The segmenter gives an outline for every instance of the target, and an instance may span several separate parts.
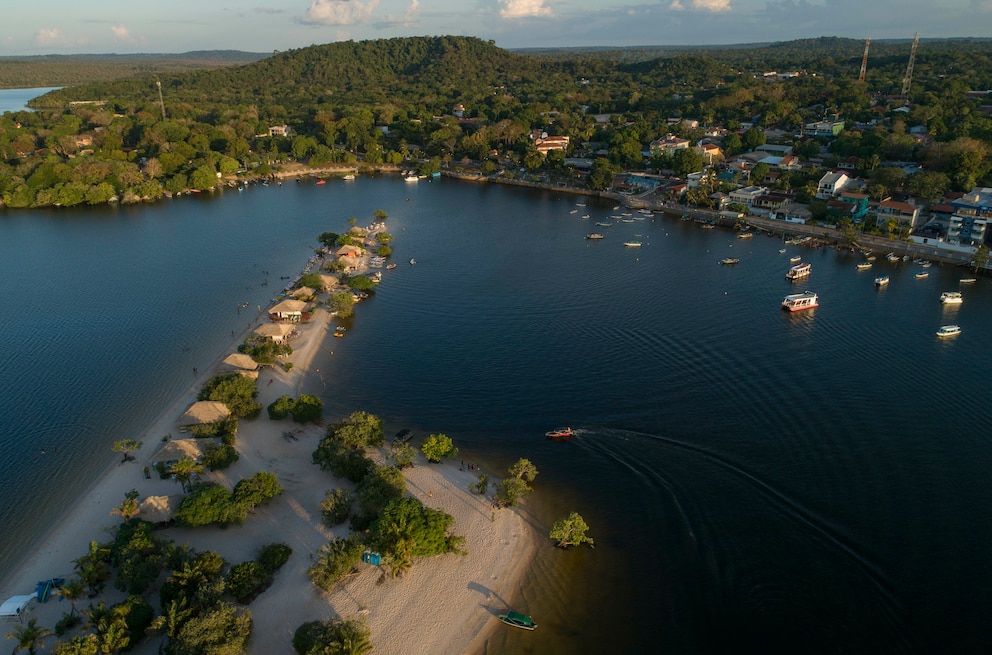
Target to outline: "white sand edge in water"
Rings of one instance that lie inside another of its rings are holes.
[[[428,506],[443,510],[455,517],[454,533],[466,536],[467,556],[452,554],[417,560],[408,575],[379,583],[382,571],[366,564],[339,589],[327,596],[315,588],[305,575],[313,555],[328,539],[347,535],[347,528],[328,529],[320,523],[319,503],[327,489],[345,485],[312,464],[310,456],[323,434],[323,428],[269,421],[264,413],[258,420],[241,423],[238,439],[239,461],[226,471],[204,475],[228,486],[260,470],[276,472],[286,491],[269,505],[253,513],[243,526],[230,528],[168,529],[159,534],[201,550],[217,550],[231,565],[254,558],[259,548],[274,541],[290,544],[294,554],[275,576],[274,584],[249,605],[255,623],[248,654],[292,653],[291,639],[296,628],[305,621],[338,617],[368,621],[376,654],[436,655],[481,652],[487,635],[499,625],[495,615],[507,609],[536,550],[536,536],[516,512],[508,509],[493,511],[491,501],[466,490],[478,475],[451,463],[428,465],[419,455],[416,467],[405,470],[409,492]],[[181,436],[175,423],[193,400],[202,383],[213,374],[223,354],[140,438],[145,442],[135,461],[120,465],[116,453],[107,452],[113,466],[57,521],[32,554],[2,577],[0,597],[32,593],[38,580],[73,577],[73,560],[85,554],[90,541],[108,542],[110,528],[122,520],[110,513],[129,489],[137,489],[142,497],[181,493],[176,482],[142,475],[142,467],[153,463],[163,435]],[[306,371],[324,339],[331,319],[321,311],[294,342],[293,370],[267,369],[258,377],[259,401],[264,407],[283,394],[298,395]],[[55,597],[44,604],[32,604],[22,618],[52,629],[70,605]],[[77,601],[77,609],[102,600],[109,605],[125,597],[110,585],[98,598]],[[138,655],[157,654],[159,639],[154,637],[130,651]],[[18,624],[7,623],[4,636]],[[5,640],[6,648],[14,648],[14,640]]]

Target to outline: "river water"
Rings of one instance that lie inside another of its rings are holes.
[[[364,409],[383,416],[387,428],[444,433],[493,475],[523,456],[540,469],[526,517],[542,535],[556,518],[577,510],[588,522],[597,547],[560,551],[544,542],[529,577],[510,601],[542,624],[538,631],[501,630],[490,653],[978,652],[991,646],[985,627],[992,581],[984,556],[992,540],[989,411],[979,396],[992,353],[984,336],[992,326],[989,280],[959,287],[959,269],[935,266],[920,280],[914,264],[877,261],[871,270],[857,272],[853,255],[787,246],[778,238],[735,239],[735,233],[663,217],[625,216],[611,204],[555,193],[450,181],[405,183],[395,177],[316,185],[306,182],[183,198],[148,206],[0,214],[0,289],[10,305],[1,326],[0,393],[4,408],[0,466],[10,499],[1,509],[3,567],[31,548],[31,539],[112,459],[111,442],[139,434],[191,381],[191,367],[206,368],[287,277],[299,271],[323,230],[344,231],[351,216],[365,224],[377,208],[387,212],[399,266],[358,310],[346,336],[318,354],[306,387],[324,398],[329,418]],[[814,274],[800,286],[820,293],[820,308],[792,315],[778,309],[783,296],[798,289],[783,279],[794,253],[812,264]],[[543,432],[566,423],[579,432],[570,442],[548,442]],[[966,299],[957,310],[939,304],[940,291],[961,289]],[[942,342],[933,333],[947,322],[962,325],[962,335]],[[876,290],[874,276],[890,274],[889,286]],[[741,258],[733,267],[717,263],[727,255]],[[582,238],[593,230],[605,233],[601,242]]]

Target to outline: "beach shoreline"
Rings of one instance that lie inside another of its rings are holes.
[[[466,536],[467,556],[449,554],[416,561],[409,575],[380,583],[383,571],[367,564],[329,595],[312,586],[305,573],[316,551],[331,538],[347,536],[347,528],[329,529],[321,524],[319,505],[325,491],[343,484],[311,463],[310,456],[323,434],[323,427],[270,420],[264,415],[240,424],[236,447],[241,458],[227,470],[202,475],[231,489],[237,480],[261,470],[277,473],[285,492],[269,505],[255,510],[242,527],[169,528],[158,533],[178,543],[188,543],[197,550],[217,550],[230,565],[253,558],[261,546],[275,542],[288,543],[294,550],[289,562],[276,574],[272,585],[247,607],[254,617],[254,631],[247,653],[291,652],[292,633],[305,621],[338,617],[367,621],[377,653],[412,653],[416,655],[480,652],[488,635],[499,625],[494,615],[510,608],[507,601],[525,574],[537,544],[533,531],[512,509],[493,510],[491,500],[467,491],[477,475],[451,463],[428,465],[419,453],[414,467],[405,471],[409,494],[455,517],[454,533]],[[141,497],[178,494],[180,489],[176,481],[142,473],[145,466],[151,467],[166,435],[179,436],[177,420],[194,401],[202,384],[218,373],[221,362],[254,328],[250,324],[212,364],[198,373],[190,386],[170,402],[139,437],[144,445],[126,462],[108,451],[109,464],[45,534],[35,549],[0,578],[1,598],[32,593],[38,580],[73,577],[73,560],[85,554],[90,541],[105,542],[121,519],[111,514],[130,489],[138,490]],[[293,341],[290,372],[278,365],[265,369],[257,378],[258,400],[264,407],[282,395],[299,395],[319,348],[327,348],[334,316],[319,308]],[[54,596],[45,603],[32,602],[21,616],[22,625],[32,618],[51,630],[69,607]],[[125,595],[109,586],[90,602],[118,603]],[[150,655],[159,651],[157,637],[140,642],[131,652]]]

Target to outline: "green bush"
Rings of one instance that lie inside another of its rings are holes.
[[[239,523],[238,518],[240,514],[232,501],[232,496],[225,488],[215,485],[198,486],[183,500],[174,518],[178,524],[187,527],[197,527],[216,523],[223,525],[231,523]]]
[[[257,590],[267,579],[267,575],[262,566],[257,561],[247,561],[232,566],[225,579],[226,590],[240,603],[244,603],[252,598]]]
[[[372,469],[374,464],[362,451],[347,447],[337,438],[333,436],[323,438],[312,456],[313,463],[318,465],[323,470],[328,470],[336,477],[347,479],[352,482],[357,483],[363,479]]]
[[[451,458],[457,455],[458,450],[453,444],[452,440],[444,434],[432,434],[422,443],[421,450],[429,462],[438,463],[444,458]]]
[[[329,527],[333,527],[342,523],[348,519],[351,509],[351,505],[353,501],[353,496],[343,488],[337,488],[332,490],[327,491],[324,499],[321,503],[321,508],[323,523]]]
[[[308,394],[303,394],[295,402],[291,410],[293,416],[293,420],[298,423],[318,422],[322,416],[323,404],[322,400],[316,396]]]
[[[54,627],[54,633],[58,636],[64,636],[69,631],[79,624],[82,620],[82,616],[78,614],[65,613],[56,623]]]
[[[273,543],[263,547],[256,559],[266,573],[271,575],[285,564],[292,553],[292,549],[288,545],[281,543]]]
[[[202,462],[209,470],[213,471],[226,469],[239,459],[239,455],[236,449],[231,445],[224,443],[220,444],[211,444],[205,448]]]
[[[345,575],[355,568],[360,561],[364,548],[362,544],[352,539],[336,539],[323,546],[318,552],[313,563],[308,569],[308,575],[315,586],[325,591],[331,591],[336,583]]]
[[[235,373],[219,374],[205,383],[198,395],[198,400],[206,400],[224,402],[235,417],[254,418],[260,414],[262,408],[260,404],[254,401],[257,391],[254,379]]]
[[[268,414],[270,420],[281,420],[287,418],[293,409],[295,402],[291,396],[287,395],[282,395],[266,407]]]
[[[235,485],[232,495],[233,504],[251,509],[264,504],[276,496],[282,493],[282,488],[277,476],[272,473],[263,471],[257,473],[250,477],[241,480]]]

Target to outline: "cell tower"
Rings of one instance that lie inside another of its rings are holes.
[[[165,107],[161,89],[161,84],[160,80],[156,79],[156,85],[158,89],[159,98],[162,116],[162,120],[165,121],[166,119]]]
[[[908,64],[902,87],[902,95],[907,98],[910,89],[915,58],[919,40],[919,33],[917,32],[914,37],[912,45]]]
[[[862,61],[858,81],[860,82],[864,82],[866,73],[866,69],[868,60],[869,49],[870,43],[870,37],[866,38],[865,47]]]

